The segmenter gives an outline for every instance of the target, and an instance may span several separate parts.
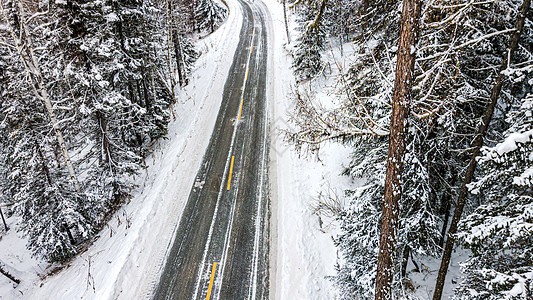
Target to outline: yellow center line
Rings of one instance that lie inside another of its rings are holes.
[[[241,119],[241,117],[243,106],[244,97],[243,99],[242,97],[239,111],[238,121],[239,120]]]
[[[231,161],[231,163],[230,168],[228,181],[227,186],[227,190],[230,190],[231,179],[232,177],[232,173],[234,161],[234,156],[232,156]]]
[[[217,265],[217,262],[214,262],[213,265],[209,284],[207,293],[206,300],[210,299],[212,289]],[[230,190],[232,174],[234,162],[234,156],[232,156],[228,179],[227,188],[227,190]],[[241,100],[238,119],[240,120],[241,118],[242,111],[244,99],[242,96]],[[247,80],[249,72],[249,67],[247,67],[245,79],[245,84]],[[254,52],[253,51],[253,41],[252,41],[250,53]],[[254,26],[253,32],[253,36],[255,36],[255,28]],[[254,22],[255,20],[255,16],[253,16]]]
[[[239,110],[238,120],[242,119],[241,118],[242,113],[243,105],[244,98],[242,98]],[[255,28],[254,26],[253,30],[251,47],[250,51],[250,55],[253,51],[254,46],[253,42],[253,38],[255,35]],[[248,65],[246,72],[243,90],[246,85],[246,82],[248,78],[249,72],[249,67]],[[230,170],[230,179],[231,177],[231,168]],[[229,191],[229,181],[228,184],[228,188],[227,188]],[[254,20],[255,22],[255,18],[254,16]]]
[[[210,281],[207,293],[206,300],[209,300],[210,298],[212,287],[214,279],[217,263],[218,262],[214,262],[213,264],[212,271],[210,279]]]

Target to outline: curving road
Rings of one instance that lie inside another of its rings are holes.
[[[209,299],[268,299],[269,215],[268,150],[268,112],[266,98],[267,35],[263,11],[253,2],[239,0],[243,13],[243,24],[240,34],[240,39],[224,89],[223,99],[214,130],[179,225],[159,282],[153,295],[153,299],[206,299],[209,293]]]

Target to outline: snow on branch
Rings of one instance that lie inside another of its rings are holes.
[[[287,140],[292,143],[296,144],[297,148],[301,149],[304,145],[310,147],[310,150],[318,150],[321,144],[328,141],[347,141],[352,140],[357,137],[368,136],[388,136],[388,131],[367,124],[372,124],[367,118],[361,118],[352,116],[347,114],[341,110],[332,110],[328,111],[317,107],[310,98],[309,96],[302,96],[302,92],[296,91],[296,110],[289,120],[297,126],[298,130],[285,132]],[[360,122],[364,119],[366,122]]]

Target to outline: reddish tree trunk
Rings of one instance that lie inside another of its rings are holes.
[[[405,143],[405,136],[411,96],[411,90],[415,58],[414,48],[418,38],[421,4],[419,0],[405,0],[403,3],[399,44],[397,56],[396,77],[393,98],[393,106],[391,120],[384,200],[382,209],[380,242],[378,260],[376,281],[375,300],[392,299],[391,286],[393,278],[393,257],[395,252],[397,220],[398,216],[398,203],[401,196],[401,185],[400,181]]]

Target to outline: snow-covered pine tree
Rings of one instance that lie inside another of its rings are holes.
[[[356,32],[352,23],[358,13],[357,10],[357,2],[352,0],[328,0],[324,15],[324,21],[328,35],[332,37],[336,37],[339,39],[341,50],[342,50],[343,43],[350,41],[350,36]]]
[[[52,12],[43,13],[46,8],[38,5],[29,5],[20,1],[8,1],[2,4],[2,17],[7,33],[2,35],[6,45],[15,45],[8,48],[10,63],[6,71],[8,83],[4,100],[5,122],[1,129],[10,140],[5,149],[5,163],[2,171],[4,182],[3,193],[15,207],[15,212],[22,216],[23,229],[29,238],[28,247],[38,254],[52,261],[63,261],[75,253],[77,244],[88,236],[90,225],[81,205],[83,198],[71,157],[70,140],[66,126],[72,115],[72,108],[63,97],[65,92],[64,86],[57,79],[58,74],[53,71],[58,63],[50,46],[56,42],[56,35],[60,28]]]
[[[197,32],[201,33],[203,32],[212,33],[225,19],[227,14],[227,10],[219,5],[218,3],[213,0],[195,0],[195,17],[194,15],[196,26]]]
[[[180,43],[179,45],[181,49],[181,57],[179,61],[182,65],[182,69],[184,74],[184,84],[187,84],[188,80],[188,76],[191,72],[194,64],[197,61],[199,54],[195,47],[192,39],[188,36],[184,34],[181,34],[179,39]]]
[[[302,80],[307,80],[312,78],[322,72],[324,65],[321,58],[322,54],[321,53],[325,47],[325,34],[321,26],[312,26],[305,28],[307,26],[303,26],[301,30],[301,35],[297,38],[294,53],[294,59],[292,67],[296,76]]]
[[[153,141],[165,135],[169,118],[169,107],[172,101],[172,97],[163,80],[162,72],[167,70],[162,54],[164,45],[162,25],[156,17],[157,11],[151,2],[80,2],[72,1],[59,6],[63,11],[63,18],[68,27],[63,47],[69,50],[64,52],[64,60],[69,62],[62,71],[69,83],[73,100],[77,102],[78,130],[84,138],[78,142],[78,163],[86,178],[85,183],[87,202],[86,209],[90,211],[95,228],[101,228],[108,216],[118,208],[129,195],[132,185],[130,176],[136,173],[142,166],[142,158],[150,152]]]
[[[506,132],[503,140],[492,147],[482,148],[483,155],[478,159],[481,168],[479,179],[470,186],[471,192],[481,196],[483,203],[461,222],[457,236],[460,243],[471,250],[471,256],[463,266],[464,279],[457,291],[457,299],[528,299],[533,297],[533,94],[529,94],[517,105],[511,108],[507,116],[507,121],[511,126]],[[529,72],[533,72],[533,65],[529,65]]]
[[[166,134],[166,129],[169,119],[169,106],[173,99],[163,83],[157,73],[159,69],[166,69],[161,66],[166,62],[159,53],[161,52],[158,45],[164,44],[165,40],[162,33],[162,25],[153,14],[155,8],[151,2],[145,1],[116,1],[112,6],[110,13],[116,15],[116,20],[110,21],[116,32],[114,37],[118,43],[118,48],[112,48],[120,55],[116,65],[125,67],[113,77],[112,87],[125,96],[133,103],[142,108],[145,112],[136,116],[138,123],[136,127],[129,130],[128,144],[138,147],[137,153],[145,155],[152,141]]]
[[[194,63],[198,59],[198,54],[195,48],[192,37],[195,31],[194,25],[195,23],[190,14],[191,7],[193,4],[186,1],[167,0],[164,4],[163,10],[166,21],[166,36],[168,45],[166,51],[168,59],[167,63],[169,68],[171,89],[175,94],[175,88],[178,84],[181,87],[188,83],[188,76]]]
[[[307,80],[313,78],[323,70],[324,66],[322,59],[322,52],[325,48],[326,44],[326,36],[325,27],[323,23],[323,18],[328,0],[309,0],[301,3],[302,14],[298,20],[299,25],[298,29],[299,33],[293,52],[293,60],[292,67],[296,77],[300,80]]]

